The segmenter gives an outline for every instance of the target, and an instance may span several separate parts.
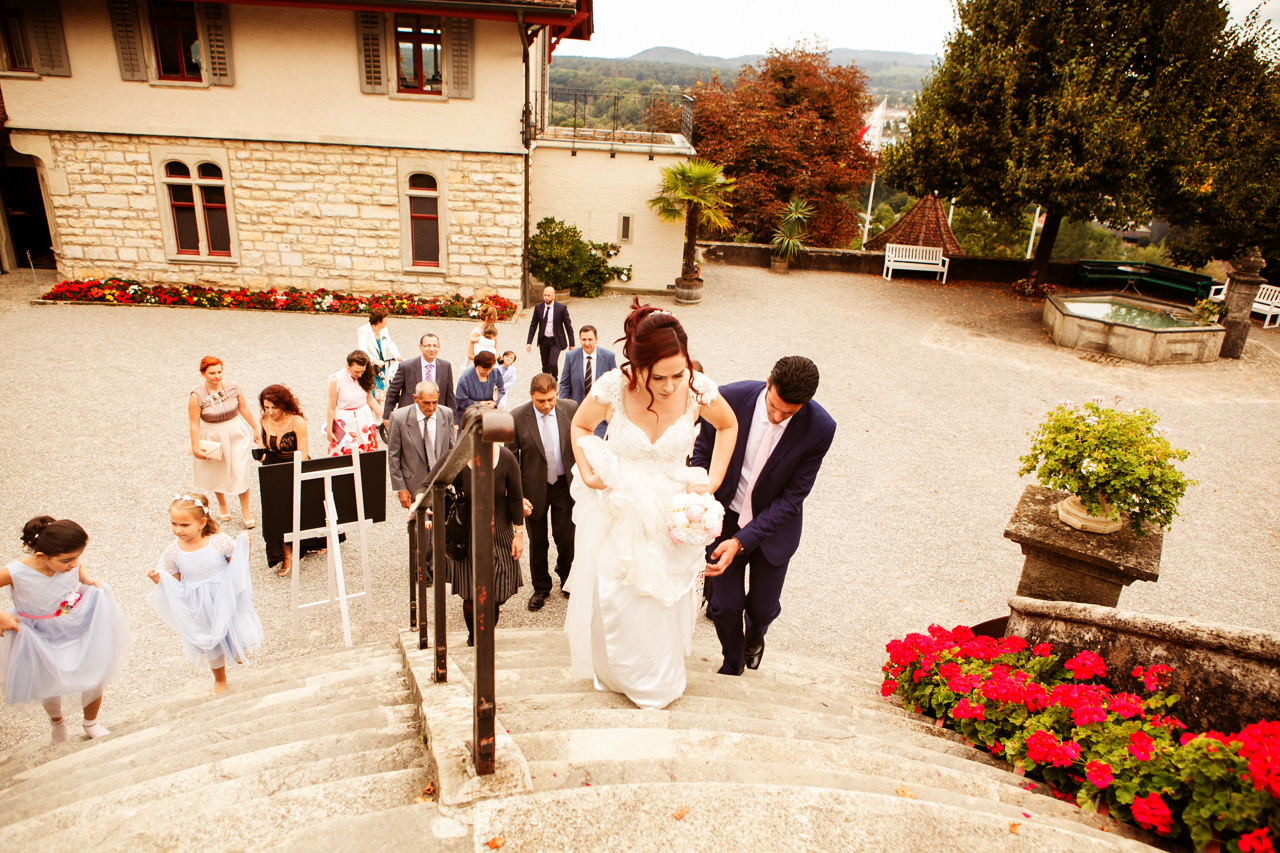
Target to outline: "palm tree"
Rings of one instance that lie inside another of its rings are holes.
[[[693,159],[662,168],[662,178],[659,194],[648,201],[648,205],[663,222],[672,223],[685,219],[685,240],[681,278],[690,281],[697,277],[696,245],[701,227],[716,231],[727,230],[731,224],[725,213],[731,208],[727,195],[734,190],[734,179],[724,176],[721,166],[710,161]]]

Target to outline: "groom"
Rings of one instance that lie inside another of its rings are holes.
[[[758,669],[764,653],[766,630],[780,613],[780,596],[789,560],[799,546],[802,523],[802,507],[835,434],[836,423],[813,398],[819,383],[819,371],[810,359],[792,355],[776,362],[766,382],[746,381],[720,386],[719,391],[734,412],[740,429],[725,477],[714,496],[726,509],[722,536],[708,548],[707,582],[711,590],[707,613],[715,624],[725,658],[719,673],[740,676],[744,667]],[[690,464],[708,469],[715,436],[714,428],[704,422]]]

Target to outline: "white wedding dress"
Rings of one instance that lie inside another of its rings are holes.
[[[597,689],[626,694],[640,708],[659,710],[681,696],[686,686],[685,659],[690,652],[695,614],[694,589],[705,567],[705,548],[674,543],[668,534],[666,509],[672,498],[690,485],[708,483],[707,471],[685,465],[696,437],[698,406],[709,404],[718,393],[713,382],[694,372],[686,412],[653,443],[626,415],[621,399],[625,377],[616,368],[593,382],[592,395],[614,409],[605,440],[591,434],[579,440],[579,446],[608,488],[599,491],[586,486],[576,472],[570,489],[574,499],[575,559],[566,588],[570,593],[565,630],[569,637],[574,678],[594,680]]]

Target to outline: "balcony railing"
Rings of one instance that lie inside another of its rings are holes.
[[[694,98],[684,94],[662,93],[608,92],[567,88],[553,88],[535,97],[536,112],[533,128],[534,138],[649,146],[673,146],[692,143]]]
[[[445,544],[445,490],[472,460],[490,462],[495,442],[508,442],[514,438],[514,420],[508,412],[490,411],[460,430],[457,441],[433,479],[412,503],[408,522],[410,553],[410,625],[419,631],[419,650],[429,649],[426,589],[433,588],[434,654],[433,682],[447,682],[447,645],[445,629],[445,586],[443,579]],[[475,661],[472,752],[477,775],[493,774],[495,767],[495,744],[494,629],[497,608],[492,594],[494,583],[494,469],[492,463],[471,465],[471,531],[470,550],[473,573]],[[428,530],[428,513],[437,521]]]

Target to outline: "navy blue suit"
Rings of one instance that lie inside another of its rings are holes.
[[[565,356],[563,369],[559,382],[558,396],[581,404],[586,397],[584,360],[586,356],[582,348],[578,347],[568,352]],[[598,346],[593,354],[593,381],[608,372],[616,368],[616,360],[613,352]],[[607,427],[607,422],[603,421],[594,429],[594,434],[603,438]]]
[[[527,343],[533,344],[536,336],[542,360],[542,370],[554,377],[558,376],[558,364],[560,353],[570,347],[570,341],[574,340],[574,331],[566,306],[558,302],[553,302],[550,307],[552,318],[552,336],[546,335],[546,312],[548,308],[545,302],[540,302],[533,308]]]
[[[746,636],[761,638],[780,612],[780,595],[789,560],[798,548],[802,529],[802,505],[812,488],[824,457],[833,441],[837,424],[819,404],[811,400],[789,419],[788,426],[758,476],[750,498],[754,516],[745,527],[739,528],[738,513],[728,510],[740,483],[747,442],[757,401],[766,386],[764,382],[746,381],[720,386],[719,391],[736,416],[740,430],[726,474],[714,496],[727,508],[723,536],[708,549],[708,556],[722,540],[735,536],[743,548],[723,575],[708,579],[711,589],[708,614],[716,624],[728,671],[742,670]],[[716,430],[704,422],[690,464],[709,468]],[[750,592],[745,583],[750,572]]]

